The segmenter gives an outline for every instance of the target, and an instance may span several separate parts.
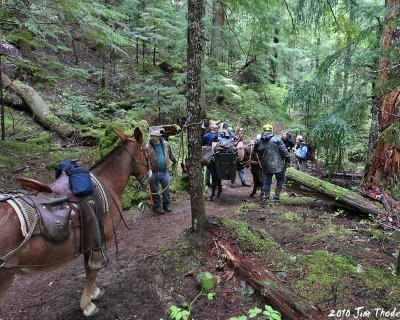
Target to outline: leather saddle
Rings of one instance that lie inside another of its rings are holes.
[[[49,184],[45,184],[41,182],[34,179],[29,178],[20,176],[21,177],[16,177],[16,181],[19,183],[22,188],[44,193],[54,193],[58,197],[66,197],[70,201],[76,202],[82,199],[73,195],[70,189],[69,181],[69,177],[63,172],[55,181]]]
[[[79,215],[79,222],[74,221],[73,225],[77,226],[81,225],[81,238],[80,251],[84,253],[87,252],[97,251],[101,252],[103,260],[98,268],[102,268],[107,264],[108,260],[105,254],[105,247],[104,230],[102,220],[104,212],[101,207],[101,201],[98,195],[94,192],[91,197],[78,197],[73,195],[70,187],[68,175],[63,172],[55,181],[49,184],[45,184],[36,180],[24,177],[15,178],[22,188],[36,191],[40,194],[28,197],[32,200],[40,217],[40,227],[43,237],[52,242],[58,242],[65,241],[68,237],[72,229],[72,222],[71,218],[76,217],[76,214],[71,216],[71,212],[77,212]],[[52,199],[40,193],[52,194],[59,198]],[[74,211],[70,207],[74,206]]]

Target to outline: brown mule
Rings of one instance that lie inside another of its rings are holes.
[[[138,180],[144,180],[147,176],[149,168],[145,155],[146,150],[143,146],[143,138],[141,130],[137,127],[132,138],[122,132],[115,130],[116,134],[123,140],[122,144],[89,170],[102,182],[105,187],[110,209],[103,216],[105,238],[109,249],[113,236],[113,231],[121,221],[121,207],[122,195],[130,176],[134,175]],[[77,257],[75,250],[75,243],[79,243],[79,232],[72,232],[67,240],[61,243],[51,243],[47,241],[40,235],[34,235],[16,254],[5,261],[0,261],[0,312],[3,306],[7,290],[11,287],[15,274],[30,274],[38,272],[44,272],[60,268]],[[8,203],[0,201],[0,258],[4,256],[19,246],[24,239],[21,233],[19,220],[16,213]],[[93,270],[88,267],[88,258],[85,254],[86,281],[81,296],[80,306],[85,316],[92,316],[99,310],[92,301],[100,299],[105,292],[96,286],[95,281],[98,270]]]

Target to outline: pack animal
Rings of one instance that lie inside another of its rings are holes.
[[[12,283],[16,274],[23,274],[27,275],[39,272],[44,272],[60,268],[75,259],[81,253],[76,251],[76,244],[80,242],[79,224],[67,235],[67,239],[57,243],[46,240],[42,234],[32,235],[29,240],[20,247],[24,240],[21,230],[21,225],[17,213],[9,203],[2,201],[0,205],[0,254],[0,312],[4,304],[6,294]],[[109,211],[104,213],[102,218],[106,247],[110,247],[115,230],[122,220],[121,205],[123,192],[131,175],[143,182],[147,178],[149,170],[148,163],[145,155],[146,151],[143,145],[143,138],[141,130],[137,127],[131,137],[115,129],[115,133],[122,139],[122,144],[91,168],[90,172],[99,180],[104,187],[109,206]],[[84,252],[84,259],[86,274],[85,284],[81,295],[80,306],[85,316],[91,316],[98,312],[98,308],[93,302],[103,297],[104,291],[95,285],[97,270],[92,269],[89,265],[89,255]],[[57,179],[53,185],[47,185],[36,182],[37,189],[39,196],[44,192],[54,192],[53,188],[60,185]],[[67,191],[60,191],[56,194],[61,195]],[[8,254],[19,248],[13,255]],[[36,185],[32,181],[32,186]]]
[[[207,147],[202,150],[201,162],[203,166],[206,166],[210,169],[212,181],[211,185],[212,191],[209,200],[213,202],[215,195],[219,198],[222,191],[222,180],[225,179],[230,180],[232,175],[236,173],[236,162],[238,154],[237,149],[232,143],[222,144],[221,145],[221,141],[215,145]]]

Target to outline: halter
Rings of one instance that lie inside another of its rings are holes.
[[[128,149],[124,146],[122,146],[122,149],[126,151],[129,154],[133,161],[133,164],[139,164],[146,167],[147,168],[147,172],[146,177],[142,180],[137,179],[142,186],[146,184],[147,180],[150,178],[151,174],[150,163],[148,158],[143,149],[143,146],[140,145],[140,151],[142,151],[146,160],[146,164],[143,163],[136,160],[134,156],[129,149]],[[135,140],[131,138],[126,138],[127,141],[135,143],[139,145],[139,143]]]

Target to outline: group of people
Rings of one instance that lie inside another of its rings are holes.
[[[274,135],[273,128],[271,124],[264,125],[262,134],[257,137],[254,148],[260,162],[263,175],[263,180],[262,195],[264,199],[270,199],[270,194],[273,174],[277,181],[277,185],[273,199],[279,200],[282,188],[285,178],[285,168],[293,162],[296,169],[305,171],[307,160],[307,146],[304,140],[304,136],[298,135],[294,143],[291,139],[291,133],[285,132],[281,138]],[[166,212],[171,212],[170,199],[168,188],[170,177],[168,170],[170,163],[176,168],[177,162],[170,145],[162,137],[161,131],[157,126],[150,129],[150,141],[146,146],[148,149],[148,157],[152,173],[150,180],[150,188],[153,211],[158,214],[162,214]],[[239,128],[236,133],[225,123],[220,126],[213,124],[210,127],[210,131],[202,136],[202,143],[204,147],[211,146],[213,142],[223,139],[228,139],[235,143],[242,140],[245,129]],[[242,186],[249,187],[243,165],[239,163],[237,169]],[[211,173],[210,169],[206,166],[205,182],[209,186]],[[231,185],[235,186],[236,174],[231,180]],[[161,184],[162,190],[162,200],[158,192]]]
[[[226,124],[228,123],[223,123],[219,126],[216,124],[210,124],[210,132],[203,135],[202,140],[202,146],[207,147],[211,146],[213,142],[216,142],[220,139],[227,139],[231,142],[237,142],[242,140],[245,130],[242,128],[238,128],[235,134],[234,130]],[[247,182],[247,178],[244,170],[244,166],[239,162],[237,165],[237,170],[242,186],[247,187],[252,186]],[[211,183],[210,180],[211,172],[210,168],[206,167],[205,180],[205,184],[210,187]],[[236,186],[236,175],[231,176],[231,186],[234,187]]]

